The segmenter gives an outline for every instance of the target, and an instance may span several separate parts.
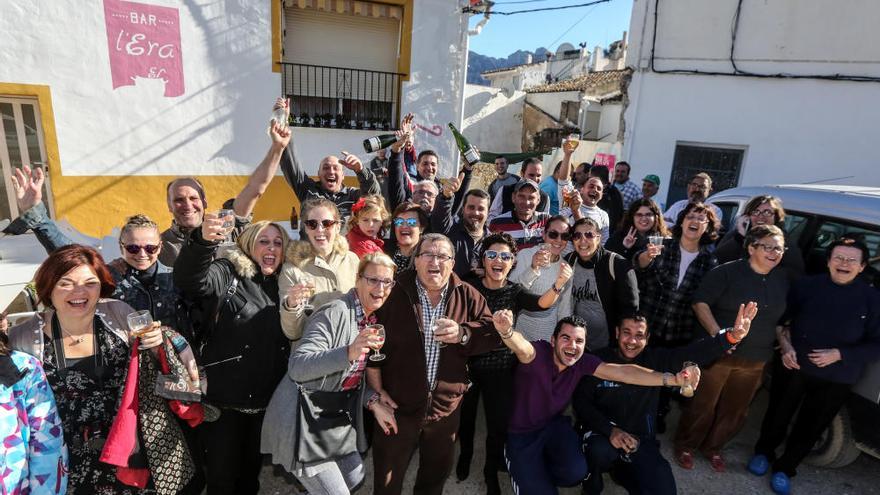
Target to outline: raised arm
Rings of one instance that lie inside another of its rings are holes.
[[[527,364],[533,361],[536,353],[533,345],[520,333],[513,329],[513,313],[509,310],[501,310],[494,313],[492,317],[495,328],[501,338],[501,340],[516,356],[519,362],[523,364]]]
[[[448,236],[454,224],[453,207],[452,209],[454,194],[445,187],[441,191],[436,200],[430,218],[431,232],[446,235]]]
[[[279,125],[272,123],[268,131],[272,141],[269,150],[261,162],[250,176],[246,185],[234,200],[233,207],[236,215],[242,217],[249,217],[258,200],[265,192],[275,175],[279,167],[282,155],[290,142],[291,132],[289,128],[282,129]]]
[[[574,149],[569,144],[569,139],[564,137],[562,144],[563,157],[561,165],[554,175],[558,182],[567,181],[565,182],[570,182],[571,178],[571,159]],[[563,196],[559,196],[561,202]]]
[[[32,230],[43,247],[50,253],[60,247],[74,243],[74,242],[59,230],[56,223],[48,217],[48,212],[42,200],[42,189],[45,177],[42,168],[31,169],[24,165],[22,168],[15,168],[12,181],[20,216],[7,226],[4,232],[15,235],[20,235]]]
[[[359,184],[360,194],[367,195],[371,194],[376,195],[381,195],[381,189],[378,180],[372,170],[368,167],[364,166],[357,156],[344,151],[342,153],[343,156],[340,162],[343,166],[354,172]]]

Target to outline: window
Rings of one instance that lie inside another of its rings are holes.
[[[713,180],[713,192],[719,192],[737,186],[744,154],[744,148],[723,147],[694,144],[696,145],[678,143],[676,146],[670,184],[667,199],[667,205],[671,205],[677,201],[685,198],[687,194],[687,184],[691,177],[701,172],[707,172]]]
[[[563,123],[578,126],[578,121],[580,106],[580,101],[563,101],[561,105],[560,119]]]
[[[0,145],[0,168],[2,168],[3,182],[0,188],[0,219],[17,217],[19,214],[12,186],[13,169],[26,165],[32,167],[45,167],[46,157],[41,118],[39,112],[38,101],[34,98],[24,98],[0,96]],[[53,210],[47,172],[43,192],[43,196],[50,214]]]
[[[880,274],[880,226],[861,226],[832,219],[820,219],[820,223],[810,243],[807,247],[806,262],[806,273],[822,273],[828,270],[826,256],[828,246],[845,234],[859,236],[867,246],[869,253],[868,266],[864,272],[868,279],[877,282]]]

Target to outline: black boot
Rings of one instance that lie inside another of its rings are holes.
[[[472,452],[461,452],[459,456],[458,461],[456,467],[456,476],[458,481],[462,481],[468,478],[470,469],[470,465],[472,457]]]
[[[500,486],[498,479],[497,470],[490,472],[484,472],[484,477],[486,485],[486,491],[487,495],[501,495],[501,491]]]

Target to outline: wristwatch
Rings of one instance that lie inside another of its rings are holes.
[[[461,332],[460,344],[465,345],[469,340],[469,335],[465,328],[459,326],[459,328]]]

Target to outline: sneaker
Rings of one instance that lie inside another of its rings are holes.
[[[712,470],[718,473],[722,473],[726,471],[726,464],[723,458],[720,453],[716,453],[711,455],[709,459]]]
[[[769,468],[769,461],[767,457],[761,454],[757,454],[750,460],[747,466],[748,471],[753,474],[757,476],[761,476],[765,475]]]
[[[791,487],[789,477],[785,473],[781,472],[777,472],[772,474],[770,485],[773,492],[779,495],[789,495]]]
[[[690,470],[694,468],[694,463],[693,454],[687,450],[683,450],[676,453],[675,458],[678,465],[682,468],[686,470]]]

